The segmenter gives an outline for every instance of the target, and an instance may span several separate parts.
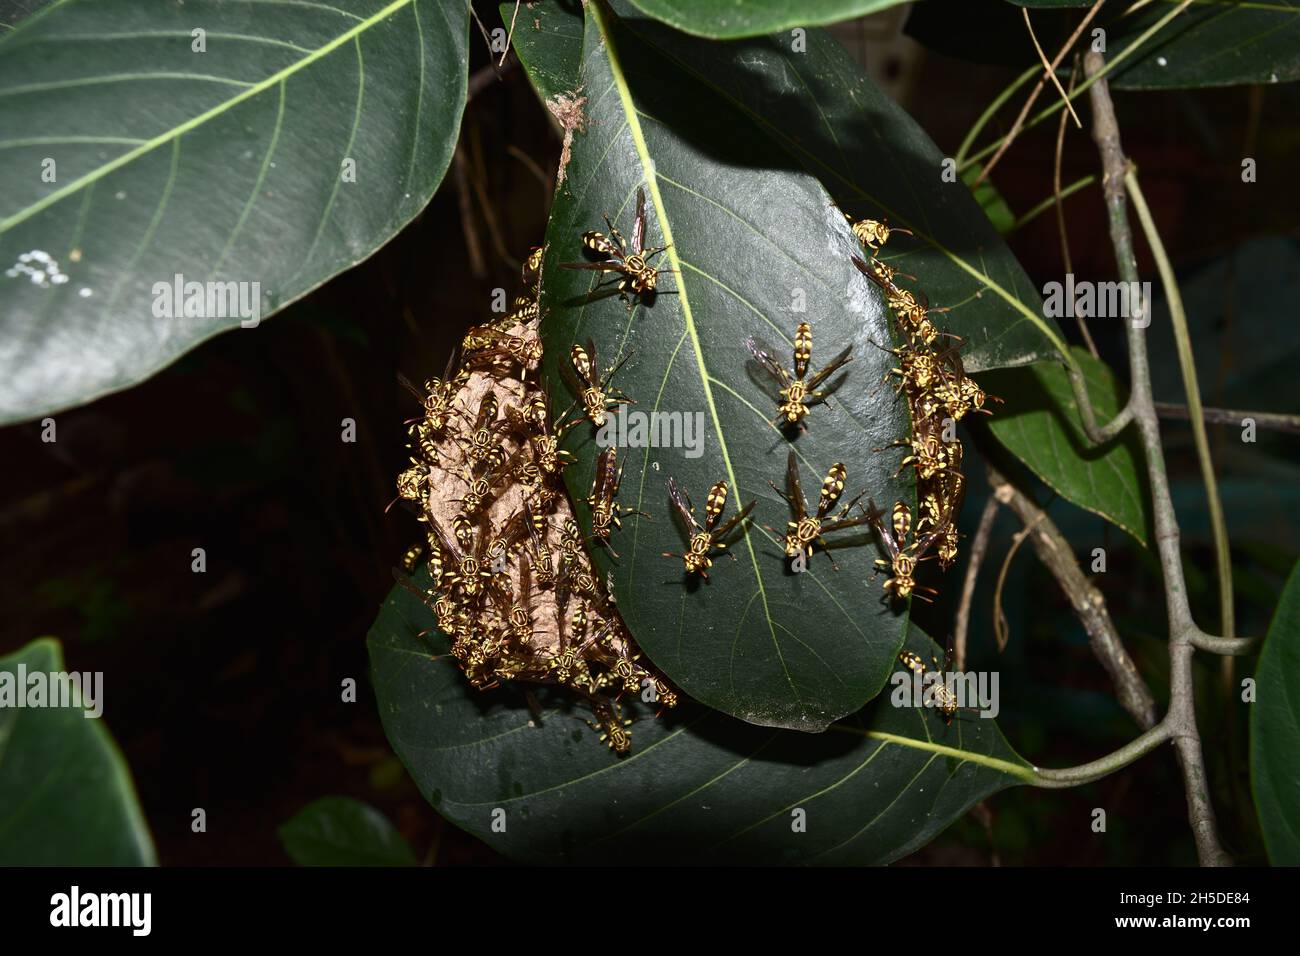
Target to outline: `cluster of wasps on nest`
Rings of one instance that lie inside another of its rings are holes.
[[[422,404],[422,414],[408,423],[410,466],[397,477],[398,496],[425,526],[426,541],[408,549],[395,576],[435,613],[439,629],[451,639],[451,652],[472,686],[483,691],[508,681],[562,686],[589,705],[603,739],[620,756],[631,751],[630,721],[623,718],[618,698],[650,689],[663,709],[675,707],[679,695],[645,663],[586,554],[585,541],[561,484],[561,473],[573,458],[559,447],[566,430],[576,424],[565,414],[556,419],[536,378],[542,354],[538,300],[542,249],[537,248],[524,261],[523,280],[527,294],[518,297],[509,315],[469,330],[461,343],[460,362],[421,387],[402,381]],[[600,458],[593,495],[594,537],[607,539],[621,512],[614,501],[620,471],[609,448]],[[571,358],[582,381],[578,392],[584,418],[601,419],[618,394],[603,390],[593,348],[576,346]],[[420,589],[409,576],[424,560],[432,586]]]
[[[411,465],[398,476],[398,493],[425,524],[431,587],[422,591],[407,577],[427,551],[424,544],[408,549],[398,578],[431,608],[470,684],[485,691],[505,681],[561,685],[588,702],[604,739],[620,756],[631,750],[630,722],[622,718],[618,698],[651,686],[664,709],[676,706],[678,694],[646,664],[593,568],[583,545],[591,539],[611,550],[611,533],[631,511],[616,501],[623,471],[613,446],[600,452],[588,501],[593,522],[589,539],[578,526],[559,477],[572,458],[559,444],[571,427],[604,425],[611,410],[635,401],[611,384],[621,362],[601,371],[594,344],[573,345],[561,370],[575,400],[557,420],[536,378],[542,354],[538,298],[543,250],[537,247],[523,265],[526,292],[503,319],[470,329],[461,344],[462,362],[420,388],[405,383],[423,405],[423,415],[409,422]],[[821,484],[815,510],[804,496],[795,452],[789,453],[784,490],[772,485],[793,511],[783,538],[786,558],[804,561],[833,532],[869,523],[890,558],[875,563],[889,572],[883,588],[893,600],[936,593],[915,583],[915,568],[933,546],[945,571],[958,556],[956,520],[964,495],[961,444],[954,427],[967,413],[984,411],[988,397],[964,371],[959,353],[961,339],[934,326],[926,297],[899,284],[900,273],[875,256],[894,230],[882,221],[845,217],[870,259],[853,258],[854,265],[884,292],[904,343],[890,350],[899,363],[888,375],[908,402],[913,435],[893,443],[909,449],[898,469],[916,469],[919,519],[899,500],[887,520],[873,502],[861,509],[862,492],[841,506],[848,475],[843,463],[832,464]],[[596,271],[614,278],[593,294],[618,294],[626,303],[653,298],[662,272],[649,261],[668,247],[646,248],[645,195],[639,188],[630,243],[606,217],[607,233],[585,232],[581,244],[595,260],[560,267]],[[806,321],[796,328],[791,369],[753,337],[745,342],[756,363],[776,384],[778,410],[773,425],[802,429],[812,408],[835,390],[830,378],[852,360],[849,347],[812,372],[812,328]],[[701,520],[686,490],[669,477],[668,495],[685,537],[686,550],[663,556],[681,560],[688,574],[707,578],[714,558],[728,551],[756,504],[752,500],[723,521],[731,490],[725,480],[709,487]],[[914,653],[899,656],[909,670],[925,669]]]

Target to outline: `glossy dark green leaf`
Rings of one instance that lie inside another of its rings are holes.
[[[128,766],[100,718],[88,718],[83,706],[16,706],[16,693],[29,705],[37,702],[31,695],[39,682],[50,688],[50,675],[66,672],[60,643],[45,637],[0,660],[0,866],[129,866],[156,865],[155,850],[134,791]],[[92,709],[111,708],[112,687],[100,684]],[[47,690],[42,697],[47,705],[55,699]]]
[[[988,403],[995,412],[987,424],[996,438],[1063,498],[1112,522],[1146,545],[1150,540],[1152,521],[1147,481],[1140,443],[1132,428],[1105,446],[1096,446],[1084,436],[1077,406],[1062,363],[1044,362],[1025,368],[989,373],[982,381],[987,390],[1003,399],[1005,404]],[[1108,367],[1081,348],[1072,349],[1087,383],[1089,394],[1099,422],[1110,421],[1128,397]]]
[[[302,809],[278,829],[278,833],[285,850],[294,861],[305,866],[412,866],[417,862],[411,847],[386,817],[373,807],[349,797],[330,796],[316,800]]]
[[[956,306],[944,318],[971,341],[971,368],[1027,361],[1052,352],[1047,333],[1059,334],[1009,291],[1033,289],[960,182],[943,183],[939,152],[822,31],[809,30],[806,55],[769,40],[721,44],[697,40],[634,14],[621,20],[602,5],[588,5],[584,62],[586,131],[575,136],[565,181],[552,208],[543,286],[545,369],[557,409],[573,398],[557,372],[574,343],[592,337],[604,366],[626,356],[615,383],[637,401],[636,416],[653,413],[701,423],[699,447],[623,447],[622,504],[651,514],[626,516],[612,543],[621,559],[597,553],[601,574],[610,573],[619,608],[641,647],[683,690],[710,706],[764,725],[816,729],[860,708],[881,687],[903,637],[904,616],[884,604],[880,581],[868,581],[877,552],[864,526],[841,533],[862,546],[836,548],[839,573],[819,554],[802,574],[791,573],[771,528],[783,530],[791,512],[767,483],[783,486],[790,443],[771,423],[777,408],[744,344],[751,334],[765,340],[787,363],[795,325],[806,318],[813,325],[813,368],[850,345],[854,357],[830,405],[813,409],[806,432],[795,441],[805,492],[812,499],[832,462],[847,464],[849,496],[863,489],[880,504],[911,496],[910,487],[891,481],[902,453],[872,451],[908,433],[905,404],[884,383],[892,358],[871,343],[888,344],[891,332],[880,295],[850,264],[856,244],[821,183],[854,190],[853,170],[873,170],[869,180],[895,220],[924,227],[922,240],[899,236],[888,247],[899,266],[917,274],[932,299]],[[586,302],[598,274],[558,268],[584,259],[579,236],[609,215],[630,236],[637,187],[646,189],[649,244],[672,243],[659,263],[678,272],[663,276],[654,302],[630,312],[615,298]],[[681,561],[661,556],[684,545],[671,512],[666,483],[671,475],[701,507],[710,484],[725,478],[736,503],[759,501],[750,530],[705,583],[684,581]],[[596,454],[592,427],[573,430],[567,443],[580,459],[565,475],[583,523]],[[981,283],[979,264],[999,273],[1001,294]]]
[[[1252,788],[1266,847],[1272,864],[1300,866],[1300,746],[1300,700],[1296,688],[1296,675],[1300,673],[1300,567],[1299,563],[1292,571],[1275,613],[1256,668],[1256,701],[1250,705],[1251,763]]]
[[[558,93],[571,94],[579,83],[583,27],[582,16],[562,0],[548,0],[528,7],[519,7],[517,17],[515,2],[501,3],[498,8],[502,21],[508,28],[513,19],[515,27],[511,37],[512,46],[540,98],[547,102]]]
[[[15,421],[73,405],[141,381],[205,339],[244,323],[251,337],[253,324],[372,253],[425,206],[450,160],[465,99],[468,16],[465,0],[358,0],[347,8],[305,3],[233,3],[189,5],[122,0],[63,0],[0,34],[0,280],[0,421]],[[184,282],[221,283],[197,315],[168,317],[166,288],[179,274]]]
[[[432,624],[430,612],[404,588],[393,589],[368,637],[373,678],[386,735],[424,795],[441,815],[513,858],[535,862],[871,864],[890,862],[924,845],[976,802],[1029,776],[1028,766],[1012,751],[992,720],[962,713],[948,727],[928,710],[891,706],[888,692],[863,710],[817,735],[756,727],[688,702],[661,719],[639,704],[631,708],[633,750],[626,758],[616,757],[582,721],[588,714],[555,695],[537,693],[540,720],[534,717],[520,689],[471,690],[438,634],[419,635]],[[907,645],[928,659],[939,650],[914,628]],[[807,822],[804,833],[792,826],[800,815]]]
[[[1188,88],[1255,83],[1270,83],[1300,80],[1300,9],[1291,2],[1233,2],[1229,0],[1194,0],[1190,7],[1167,24],[1109,74],[1112,87],[1135,89]],[[923,42],[932,41],[950,51],[973,58],[1029,65],[1037,60],[1017,6],[1032,8],[1035,31],[1046,48],[1067,36],[1065,16],[1071,25],[1078,20],[1078,8],[1090,6],[1092,0],[1012,0],[999,11],[994,4],[972,4],[965,0],[928,0],[916,10],[917,22],[909,25],[909,31]],[[1173,0],[1160,0],[1130,11],[1134,4],[1113,4],[1105,8],[1089,31],[1098,26],[1105,30],[1107,60],[1116,61],[1134,42],[1174,8]]]
[[[718,39],[734,39],[758,36],[792,28],[824,25],[876,13],[910,0],[802,0],[798,4],[785,0],[631,0],[641,11],[682,31],[702,37]]]

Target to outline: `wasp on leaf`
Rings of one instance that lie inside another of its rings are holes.
[[[865,524],[868,519],[849,517],[851,510],[867,492],[861,492],[832,517],[830,512],[843,493],[847,473],[843,463],[833,463],[823,482],[815,515],[810,515],[801,485],[795,451],[790,450],[787,468],[787,489],[783,492],[773,484],[772,488],[789,503],[795,519],[788,523],[784,541],[785,556],[794,559],[805,553],[811,559],[815,545],[820,544],[831,560],[832,566],[838,569],[823,536],[831,532]]]
[[[687,574],[698,574],[706,580],[709,578],[707,571],[712,565],[711,550],[725,552],[729,542],[724,540],[731,531],[739,526],[755,507],[756,501],[752,501],[731,518],[719,525],[717,523],[726,505],[730,488],[725,480],[717,482],[710,488],[706,502],[704,525],[695,516],[693,505],[688,495],[679,487],[674,478],[669,477],[668,484],[670,497],[688,539],[687,550],[684,554],[664,552],[663,557],[682,558]]]
[[[571,348],[570,365],[561,365],[563,376],[582,404],[585,416],[598,428],[605,424],[608,410],[624,404],[636,403],[621,391],[610,387],[612,377],[629,357],[631,352],[602,375],[598,367],[594,342],[589,339],[585,346],[575,345]],[[561,427],[567,427],[567,421]]]
[[[911,531],[912,517],[910,508],[900,500],[894,504],[888,525],[884,519],[884,513],[875,506],[874,501],[869,501],[868,519],[883,545],[890,560],[876,559],[877,570],[889,569],[890,575],[884,583],[883,588],[896,600],[904,600],[914,595],[932,603],[932,599],[924,594],[938,595],[935,589],[918,585],[915,580],[915,569],[927,551],[944,533],[951,520],[946,516],[941,524],[908,544],[907,540]]]
[[[746,339],[746,345],[754,358],[779,387],[779,401],[778,414],[772,424],[798,425],[808,414],[810,405],[823,402],[833,389],[818,391],[818,386],[851,360],[851,346],[845,348],[820,370],[808,377],[812,346],[811,326],[804,321],[796,329],[793,354],[794,364],[792,372],[774,358],[771,350],[753,337]]]
[[[668,245],[645,249],[646,223],[644,188],[638,187],[632,236],[630,245],[609,219],[608,214],[604,217],[609,231],[608,235],[593,231],[586,232],[581,236],[584,249],[603,258],[595,262],[563,263],[560,268],[574,270],[588,270],[617,273],[619,277],[617,285],[609,290],[608,295],[615,291],[631,306],[634,297],[652,297],[657,288],[657,278],[662,273],[676,270],[656,269],[648,264],[648,260],[666,250]]]
[[[621,514],[634,514],[649,517],[646,513],[619,505],[616,500],[621,481],[623,468],[617,461],[616,449],[610,446],[602,452],[597,460],[593,484],[586,503],[592,508],[592,535],[607,547],[614,557],[619,557],[608,542],[612,529],[621,528]]]
[[[949,685],[947,677],[951,670],[953,661],[953,645],[950,637],[943,666],[932,656],[931,660],[934,668],[928,668],[919,654],[909,650],[900,651],[899,661],[918,678],[930,686],[922,691],[921,704],[938,710],[946,726],[950,724],[960,710],[980,713],[979,708],[961,706],[954,691]],[[928,669],[935,676],[927,680],[925,676]]]

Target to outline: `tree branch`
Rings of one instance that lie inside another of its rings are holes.
[[[1215,408],[1202,406],[1201,417],[1206,423],[1232,425],[1241,427],[1246,419],[1252,420],[1260,428],[1269,429],[1292,434],[1300,434],[1300,415]],[[1170,419],[1189,420],[1191,416],[1187,406],[1178,404],[1155,402],[1154,406],[1158,417]]]
[[[1032,529],[1031,540],[1038,558],[1052,572],[1088,635],[1092,650],[1114,683],[1120,703],[1142,730],[1150,730],[1156,723],[1156,705],[1152,695],[1123,644],[1107,609],[1103,596],[1084,574],[1068,541],[1039,505],[1012,484],[991,465],[986,465],[995,499],[1011,508],[1027,529]]]
[[[1175,744],[1184,779],[1190,821],[1202,865],[1227,865],[1231,862],[1219,844],[1195,716],[1192,673],[1193,635],[1197,630],[1191,615],[1179,548],[1180,534],[1170,494],[1158,422],[1153,402],[1144,323],[1133,316],[1126,324],[1130,363],[1130,396],[1128,405],[1142,441],[1151,488],[1156,540],[1164,579],[1169,627],[1171,678],[1170,709],[1160,727],[1167,727]],[[1095,139],[1100,151],[1104,170],[1103,185],[1120,280],[1137,283],[1138,273],[1127,215],[1124,179],[1131,174],[1120,143],[1119,131],[1104,72],[1106,63],[1102,55],[1091,51],[1084,57],[1085,73],[1089,80]]]
[[[961,595],[954,623],[954,666],[959,672],[965,668],[967,641],[971,608],[978,574],[987,551],[999,504],[995,497],[990,496],[986,501],[975,536],[972,543]]]

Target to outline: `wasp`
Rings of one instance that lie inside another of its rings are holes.
[[[518,588],[513,597],[508,586],[498,587],[494,593],[509,636],[519,644],[526,647],[531,645],[534,627],[530,610],[531,602],[531,579],[527,562],[521,561],[519,565],[518,580]]]
[[[437,466],[441,462],[436,441],[437,435],[427,418],[421,418],[409,424],[407,435],[413,439],[413,443],[408,443],[407,448],[416,448],[426,463]]]
[[[536,246],[530,248],[529,252],[523,261],[521,272],[521,281],[527,287],[535,286],[540,279],[541,266],[546,246]]]
[[[592,703],[593,711],[597,719],[597,723],[588,722],[594,729],[602,731],[600,740],[607,743],[614,752],[620,756],[628,753],[631,748],[631,734],[626,728],[631,726],[632,721],[623,719],[615,702],[595,698]]]
[[[630,305],[634,296],[652,296],[656,290],[658,275],[676,270],[657,269],[647,264],[650,259],[666,250],[668,246],[645,249],[646,223],[644,189],[638,186],[634,222],[630,246],[606,214],[605,219],[610,235],[592,231],[582,234],[582,244],[587,251],[603,257],[599,262],[563,263],[560,268],[618,273],[620,277],[616,288],[620,297]]]
[[[506,410],[507,417],[518,432],[525,434],[532,449],[532,458],[537,468],[547,476],[557,475],[575,459],[571,453],[558,447],[571,423],[562,423],[552,432],[548,424],[551,420],[549,399],[537,396],[522,407],[507,405]]]
[[[510,423],[505,419],[498,419],[499,403],[494,393],[488,392],[481,400],[469,437],[459,435],[453,436],[473,465],[485,464],[492,468],[498,468],[506,459],[505,451],[501,443],[501,437],[510,431]]]
[[[960,469],[962,458],[962,444],[958,441],[944,441],[940,435],[927,426],[935,424],[934,419],[926,419],[918,423],[911,439],[898,439],[892,446],[908,446],[912,452],[903,458],[894,474],[895,478],[909,465],[913,465],[919,478],[925,482],[939,474]],[[883,447],[873,451],[884,451]]]
[[[469,330],[461,344],[467,355],[466,363],[472,367],[514,361],[526,369],[541,361],[543,354],[543,348],[540,338],[533,334],[516,335],[487,326],[479,326]]]
[[[882,280],[888,282],[892,282],[894,278],[900,275],[911,280],[915,280],[915,276],[902,272],[896,268],[881,260],[872,257],[869,261],[870,269]]]
[[[610,383],[613,376],[629,357],[631,352],[602,375],[598,367],[594,343],[589,339],[586,346],[574,345],[571,350],[571,364],[567,366],[562,365],[562,373],[568,385],[575,393],[583,406],[585,415],[597,428],[605,424],[608,410],[624,404],[636,404],[620,390],[611,388]]]
[[[887,220],[875,220],[867,218],[855,220],[846,212],[844,217],[848,222],[853,233],[860,243],[872,253],[877,253],[886,243],[891,235],[895,233],[911,236],[914,234],[909,230],[898,227],[890,227]]]
[[[576,567],[580,560],[582,545],[582,534],[577,524],[571,517],[567,517],[562,524],[560,542],[561,551],[560,556],[560,563],[561,573],[567,574]]]
[[[507,459],[503,457],[500,461],[495,461],[486,473],[477,476],[469,468],[460,479],[468,486],[461,499],[455,499],[460,505],[465,516],[472,517],[494,501],[496,494],[508,479],[522,480],[518,469],[528,463],[518,464],[522,461],[523,449],[519,449]]]
[[[553,553],[547,543],[549,525],[546,513],[533,510],[530,505],[525,504],[521,519],[526,525],[526,531],[529,541],[529,561],[539,589],[547,590],[555,588],[556,578]]]
[[[598,456],[592,487],[586,502],[592,510],[592,532],[594,537],[610,548],[611,554],[618,556],[609,545],[609,539],[612,529],[621,528],[621,515],[626,514],[637,514],[649,518],[646,513],[619,505],[616,499],[621,482],[623,467],[616,461],[616,448],[608,447]]]
[[[594,685],[594,679],[583,656],[586,650],[603,636],[603,631],[586,637],[586,614],[581,602],[567,625],[561,610],[565,602],[557,599],[556,617],[563,650],[549,659],[549,669],[558,683],[579,688]]]
[[[852,346],[847,347],[822,368],[811,376],[807,376],[812,349],[812,336],[810,324],[803,322],[796,329],[793,354],[794,366],[791,372],[773,358],[770,350],[752,337],[746,339],[746,345],[756,361],[775,381],[780,388],[778,414],[772,424],[784,421],[785,425],[798,425],[808,414],[810,405],[824,401],[830,390],[816,391],[819,385],[851,360]]]
[[[493,581],[494,573],[489,562],[483,560],[482,546],[486,544],[486,531],[480,526],[471,547],[462,546],[459,541],[453,542],[431,521],[430,528],[445,562],[449,558],[454,567],[444,567],[442,573],[442,583],[451,594],[473,603],[480,598]]]
[[[940,526],[907,544],[912,522],[911,509],[900,500],[893,506],[890,523],[886,524],[883,513],[870,500],[868,515],[869,522],[880,538],[890,560],[876,559],[875,564],[878,570],[889,569],[891,575],[884,583],[883,588],[897,600],[904,600],[913,594],[927,601],[932,601],[925,593],[937,595],[937,590],[918,585],[915,580],[915,569],[922,557],[942,534],[951,520],[945,519]]]
[[[953,659],[953,646],[950,638],[945,657],[945,663],[940,667],[938,660],[932,656],[934,679],[925,682],[933,688],[927,693],[923,693],[922,703],[926,706],[937,708],[946,726],[950,724],[960,710],[980,713],[978,708],[961,706],[957,696],[948,683],[947,676],[951,670]],[[928,669],[919,654],[909,650],[905,650],[899,653],[899,660],[905,667],[919,678],[925,681],[925,675]]]
[[[426,487],[431,479],[431,471],[429,465],[411,458],[412,466],[399,474],[397,480],[397,489],[399,498],[409,501],[420,501],[424,496]]]
[[[861,492],[832,518],[829,513],[843,493],[847,473],[843,463],[833,463],[822,483],[816,514],[810,516],[801,485],[795,451],[791,450],[789,454],[786,479],[787,489],[783,492],[773,484],[773,488],[791,507],[795,520],[788,522],[784,543],[786,557],[796,558],[805,553],[811,558],[815,545],[820,544],[838,571],[823,536],[831,532],[864,524],[868,519],[849,517],[851,510],[867,492]]]
[[[941,402],[948,413],[955,421],[960,421],[967,413],[976,412],[992,415],[991,410],[984,408],[986,401],[1002,402],[1001,398],[988,394],[965,372],[964,365],[956,348],[949,348],[938,354],[946,369],[945,380],[934,392],[935,397]]]
[[[455,360],[454,351],[449,360],[442,379],[434,378],[426,380],[422,389],[418,388],[399,372],[398,378],[403,387],[413,394],[423,407],[427,433],[432,436],[441,435],[445,430],[451,415],[455,410],[455,396],[460,386],[468,378],[468,372],[463,369],[453,377],[452,371]]]
[[[417,542],[406,549],[400,560],[401,567],[405,572],[410,573],[414,571],[424,550],[424,544]]]
[[[743,522],[757,504],[752,501],[720,526],[717,522],[725,508],[729,493],[729,486],[725,480],[716,482],[710,489],[706,500],[704,525],[700,524],[695,515],[693,504],[688,496],[671,476],[668,480],[669,495],[688,539],[687,550],[684,554],[664,552],[663,557],[682,558],[687,574],[698,574],[708,580],[708,569],[712,567],[711,550],[725,551],[729,544],[723,539]]]
[[[940,331],[929,318],[930,312],[943,310],[932,310],[923,294],[919,300],[914,293],[893,283],[893,272],[878,271],[856,256],[851,256],[854,266],[885,293],[887,304],[895,313],[912,342],[920,342],[929,347],[942,336],[961,342],[960,336]]]
[[[918,348],[908,344],[897,348],[887,349],[882,346],[875,345],[882,351],[894,356],[898,362],[898,366],[890,369],[886,376],[886,380],[898,377],[897,391],[904,391],[911,395],[927,392],[941,384],[945,379],[946,370],[939,356],[927,348]]]
[[[955,519],[960,512],[965,492],[965,478],[959,471],[948,471],[937,481],[926,485],[919,506],[918,533],[934,527],[942,530],[935,550],[942,570],[947,571],[957,559],[960,536]]]

